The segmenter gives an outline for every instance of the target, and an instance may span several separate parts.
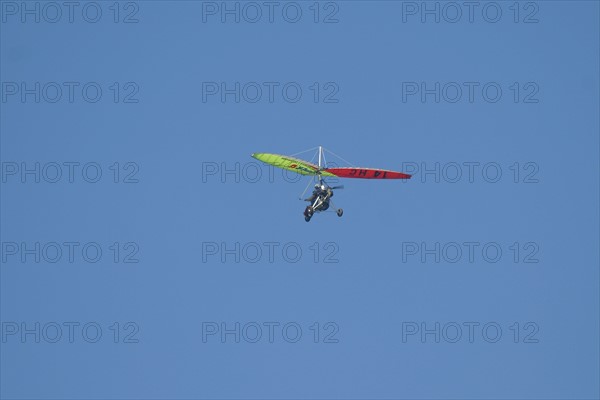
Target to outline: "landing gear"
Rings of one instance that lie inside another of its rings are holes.
[[[319,212],[323,212],[329,210],[335,211],[339,218],[343,215],[343,210],[336,208],[331,199],[333,195],[333,190],[329,187],[322,181],[321,184],[316,186],[315,190],[310,198],[304,200],[311,202],[305,209],[303,214],[306,222],[309,222],[314,214],[314,213]],[[303,197],[304,193],[300,196]]]
[[[312,206],[307,206],[304,212],[305,220],[307,222],[309,222],[314,213],[314,208],[313,210]]]

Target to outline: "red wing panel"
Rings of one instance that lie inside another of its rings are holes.
[[[329,168],[324,170],[342,178],[351,178],[374,179],[407,179],[411,178],[411,175],[399,172],[378,169],[366,168],[354,168]]]

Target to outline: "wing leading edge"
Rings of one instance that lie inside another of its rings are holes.
[[[319,169],[317,165],[294,157],[276,154],[266,153],[255,153],[251,156],[258,160],[274,166],[280,168],[292,171],[304,175],[316,175]],[[321,175],[331,177],[335,175],[321,170]]]

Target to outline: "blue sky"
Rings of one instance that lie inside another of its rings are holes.
[[[2,1],[1,57],[1,318],[0,397],[12,398],[599,398],[599,365],[599,3],[591,1],[477,2],[472,9],[460,4],[378,1],[304,2],[226,3],[238,15],[224,13],[222,2],[166,1],[119,2],[78,3],[72,10],[36,3],[27,1],[29,15],[20,3]],[[321,145],[357,165],[415,172],[408,182],[348,180],[333,199],[345,215],[318,214],[307,225],[299,197],[308,180],[293,180],[249,157],[256,152],[291,154]]]

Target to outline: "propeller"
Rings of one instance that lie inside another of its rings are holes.
[[[331,187],[332,191],[334,189],[344,189],[344,185],[338,185],[340,186],[335,186]]]

